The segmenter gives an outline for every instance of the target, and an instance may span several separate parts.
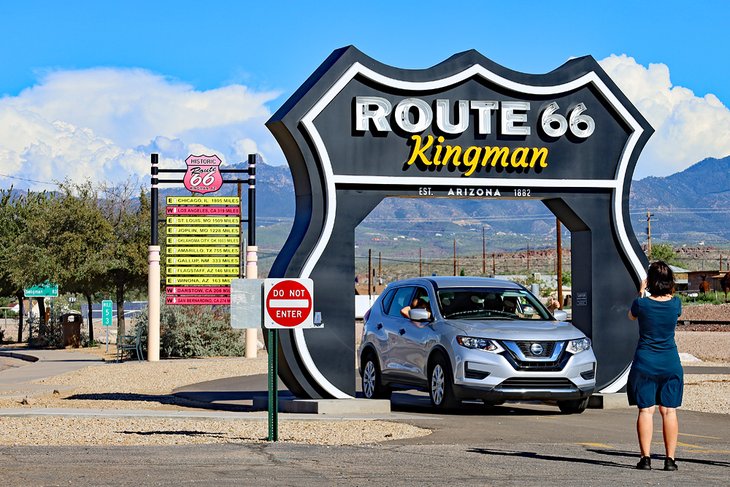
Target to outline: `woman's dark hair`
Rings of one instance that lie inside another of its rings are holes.
[[[647,277],[647,290],[654,296],[660,296],[673,294],[675,289],[675,283],[673,273],[669,265],[662,261],[656,261],[649,266]]]

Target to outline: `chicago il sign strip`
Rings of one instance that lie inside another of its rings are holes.
[[[424,70],[404,70],[381,64],[352,47],[336,50],[267,123],[286,155],[294,180],[298,206],[293,229],[269,277],[312,277],[318,290],[316,307],[327,317],[328,329],[315,333],[299,330],[281,332],[280,374],[290,390],[303,397],[351,397],[355,390],[351,367],[354,362],[353,289],[344,285],[354,276],[354,229],[385,197],[528,198],[542,201],[571,231],[573,294],[582,298],[573,310],[573,323],[592,338],[598,360],[597,385],[603,392],[614,392],[623,388],[636,341],[635,327],[625,316],[625,304],[630,302],[647,263],[628,221],[628,204],[631,176],[639,154],[653,130],[591,56],[575,59],[544,75],[518,73],[498,65],[473,50],[458,54],[438,65]]]

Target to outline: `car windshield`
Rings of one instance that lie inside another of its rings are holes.
[[[441,314],[445,319],[453,318],[464,319],[481,319],[485,318],[511,320],[547,320],[552,319],[545,307],[529,292],[517,289],[481,288],[450,288],[438,290],[438,303]]]

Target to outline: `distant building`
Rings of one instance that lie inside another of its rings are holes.
[[[676,291],[683,291],[692,290],[689,286],[689,282],[688,278],[689,270],[681,268],[677,266],[669,265],[674,275],[676,287]]]
[[[704,280],[708,282],[710,287],[708,288],[712,291],[721,291],[720,280],[724,274],[717,270],[702,270],[698,271],[688,271],[688,286],[687,290],[692,291],[699,291],[701,282]]]

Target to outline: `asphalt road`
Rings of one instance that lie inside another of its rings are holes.
[[[377,485],[561,485],[727,485],[730,474],[730,420],[729,416],[685,411],[680,412],[680,444],[677,455],[679,472],[660,471],[663,460],[660,454],[655,457],[653,471],[639,471],[632,468],[638,459],[634,430],[635,410],[588,410],[580,415],[560,415],[557,408],[536,404],[508,405],[487,409],[474,403],[456,414],[435,414],[424,395],[399,393],[394,395],[394,409],[402,421],[432,429],[431,436],[364,446],[330,447],[280,443],[268,444],[142,447],[0,447],[0,476],[3,485],[187,485],[191,484],[276,486]],[[662,454],[660,423],[657,417],[654,451]]]

